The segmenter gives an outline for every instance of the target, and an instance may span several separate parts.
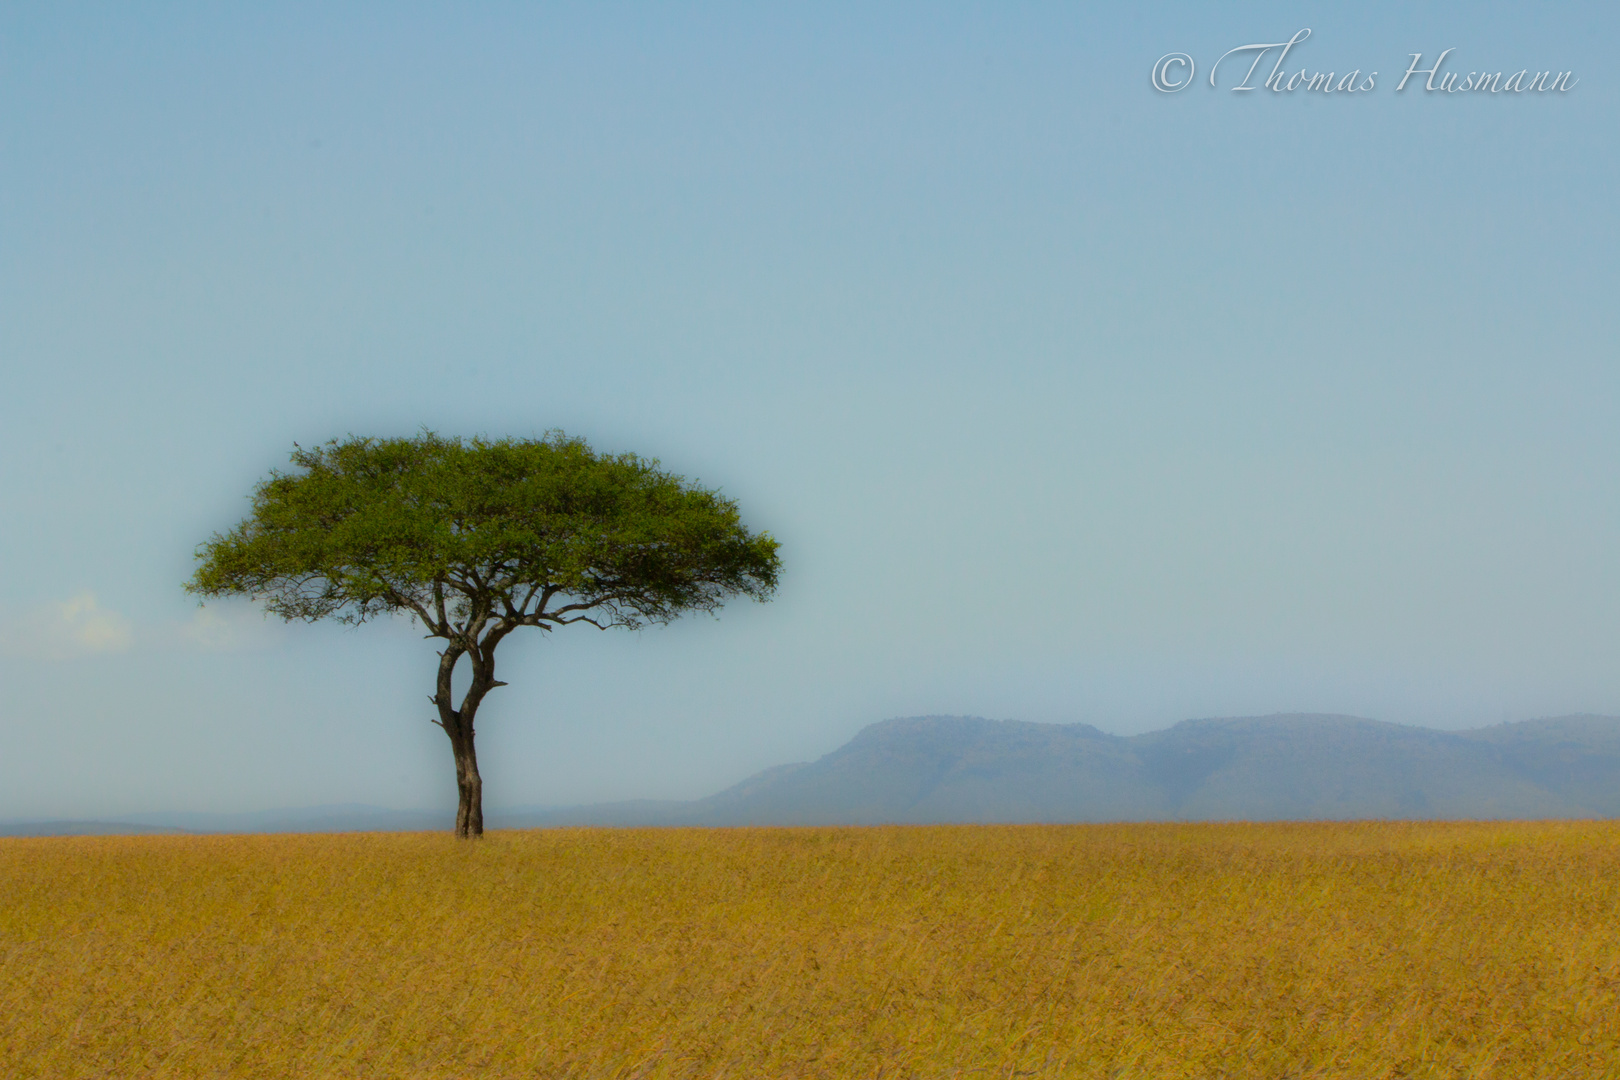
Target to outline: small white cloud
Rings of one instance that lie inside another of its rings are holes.
[[[188,620],[138,626],[119,612],[101,606],[93,592],[83,591],[62,602],[44,605],[18,617],[0,619],[0,654],[34,659],[57,660],[125,652],[136,646],[211,652],[240,652],[274,647],[284,637],[281,621],[265,618],[263,612],[249,603],[227,600],[196,609]]]
[[[100,606],[93,592],[84,591],[61,603],[46,605],[25,618],[9,620],[0,639],[6,653],[47,659],[60,660],[89,655],[127,651],[134,644],[134,634],[129,620],[119,613]]]
[[[76,648],[86,652],[119,652],[127,650],[134,643],[129,621],[119,613],[101,608],[98,604],[93,593],[84,592],[58,607],[58,626],[65,632],[67,640]]]

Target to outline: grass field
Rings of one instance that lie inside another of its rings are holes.
[[[0,839],[0,1074],[8,1078],[139,1077],[1335,1077],[1620,1077],[1620,823],[1195,825],[712,830],[583,830],[495,833],[473,845],[432,834]]]

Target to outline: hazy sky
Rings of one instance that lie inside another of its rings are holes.
[[[1451,728],[1578,711],[1620,713],[1620,259],[1617,255],[1620,12],[1611,4],[818,4],[7,4],[0,14],[0,560],[0,817],[249,809],[356,801],[399,807],[454,806],[450,747],[429,721],[433,646],[406,625],[287,626],[182,594],[197,543],[243,517],[248,493],[293,447],[347,434],[537,436],[554,427],[720,487],[783,543],[779,599],[640,633],[519,633],[501,647],[506,681],[480,712],[480,754],[490,806],[706,795],[768,765],[817,757],[883,717],[948,712],[1146,731],[1192,717],[1317,710]],[[1281,70],[1376,76],[1361,92],[1235,91],[1253,54],[1224,54],[1306,29]],[[1415,51],[1426,69],[1447,48],[1444,72],[1572,72],[1570,91],[1430,93],[1422,76],[1395,90]],[[1151,83],[1155,60],[1175,51],[1194,59],[1194,85],[1162,94]]]

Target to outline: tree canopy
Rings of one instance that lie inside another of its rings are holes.
[[[349,438],[291,454],[296,473],[273,471],[252,495],[252,514],[229,533],[215,535],[197,550],[199,565],[185,588],[197,596],[248,595],[287,620],[337,619],[356,624],[383,614],[407,614],[444,643],[435,703],[455,751],[462,794],[457,834],[476,835],[483,829],[471,721],[485,692],[503,684],[493,679],[495,646],[522,625],[548,630],[580,621],[602,628],[664,623],[688,611],[714,611],[733,594],[767,600],[776,587],[780,565],[774,538],[745,529],[734,501],[661,470],[656,462],[632,454],[598,455],[582,440],[555,432],[540,440],[444,438],[426,431],[411,439]],[[458,709],[450,701],[450,675],[463,654],[471,661],[474,682]]]

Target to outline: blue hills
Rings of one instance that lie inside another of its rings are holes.
[[[1620,717],[1577,715],[1505,724],[1467,731],[1442,731],[1338,715],[1291,714],[1186,721],[1164,730],[1133,736],[1110,735],[1086,724],[1059,725],[945,716],[897,718],[868,726],[843,746],[813,762],[776,766],[708,798],[689,801],[632,801],[573,807],[487,809],[487,827],[836,825],[964,823],[1058,823],[1146,821],[1620,818]],[[240,814],[137,815],[117,822],[0,822],[0,835],[168,832],[289,832],[448,829],[452,814],[351,805]]]

